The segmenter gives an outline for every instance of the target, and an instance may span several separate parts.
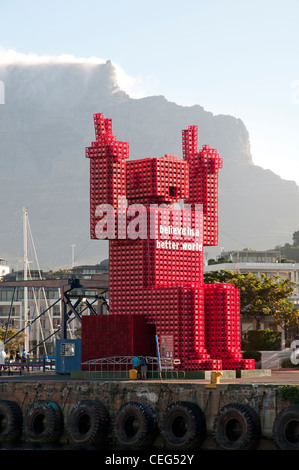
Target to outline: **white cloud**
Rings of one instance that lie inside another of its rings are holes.
[[[127,74],[123,68],[119,64],[112,62],[115,69],[117,83],[120,89],[124,91],[132,98],[136,99],[152,95],[154,93],[154,89],[155,81],[149,77],[145,78],[140,76],[136,77],[133,77]]]
[[[51,63],[76,63],[96,65],[105,63],[107,61],[96,57],[84,58],[78,58],[72,55],[68,54],[63,54],[56,56],[44,55],[40,56],[36,54],[32,53],[26,54],[18,52],[12,49],[5,49],[0,46],[0,63],[4,65],[21,64],[26,64],[31,65]]]
[[[63,54],[55,56],[47,55],[40,55],[33,53],[29,53],[27,54],[18,52],[13,49],[6,49],[0,46],[0,65],[7,65],[19,64],[26,65],[33,65],[55,63],[64,64],[62,63],[75,64],[80,64],[90,66],[102,64],[105,64],[107,60],[98,57],[80,58],[70,54]],[[149,96],[152,85],[152,81],[150,78],[144,79],[141,77],[133,77],[127,74],[123,68],[118,64],[111,61],[115,69],[115,76],[118,87],[127,93],[131,98],[139,98]]]

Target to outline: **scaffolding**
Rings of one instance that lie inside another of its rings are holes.
[[[103,275],[88,279],[75,278],[43,279],[32,233],[27,208],[23,207],[23,271],[22,280],[4,281],[0,283],[0,290],[11,291],[11,296],[8,314],[0,318],[6,317],[5,331],[3,344],[0,345],[2,349],[19,334],[24,332],[24,349],[29,355],[43,344],[43,352],[48,356],[47,343],[58,332],[61,339],[66,339],[68,334],[72,336],[71,322],[75,319],[81,322],[82,314],[88,310],[91,315],[97,314],[94,304],[105,305],[108,312],[109,308],[106,297],[109,287],[108,275]],[[14,335],[8,338],[8,330],[10,321],[18,320],[18,327],[13,329],[18,330]],[[32,254],[37,268],[33,275],[28,257],[28,246],[32,248]],[[57,296],[50,306],[46,290],[57,290]],[[55,325],[53,321],[55,304],[59,306],[59,324]],[[34,302],[34,311],[30,312],[28,296],[29,292]],[[49,328],[43,329],[41,318],[46,316]],[[36,337],[30,343],[30,337],[36,321]],[[23,292],[23,302],[16,301],[18,291]],[[19,316],[14,315],[14,308],[17,304],[19,308]],[[96,291],[92,296],[93,300],[87,298],[91,290]],[[72,266],[74,263],[74,257],[72,252]],[[8,304],[0,302],[2,307]]]
[[[4,346],[21,333],[31,328],[36,321],[39,321],[42,316],[48,313],[50,309],[60,302],[61,310],[60,326],[52,330],[50,335],[46,337],[42,336],[42,341],[27,350],[28,353],[32,353],[34,350],[47,341],[53,336],[59,333],[61,339],[66,339],[68,332],[68,325],[76,318],[81,322],[84,312],[89,311],[90,315],[96,313],[93,307],[94,303],[99,301],[103,303],[108,307],[107,301],[104,295],[108,290],[108,276],[103,276],[103,278],[95,280],[93,279],[47,279],[15,281],[7,281],[0,283],[0,288],[13,288],[13,292],[18,288],[22,289],[27,288],[38,289],[55,288],[59,290],[59,298],[54,301],[51,305],[48,305],[46,309],[40,312],[32,319],[27,319],[26,323],[12,336],[4,341]],[[96,290],[97,294],[92,302],[87,301],[85,292],[89,290]],[[9,313],[7,321],[7,328],[9,323],[12,311],[14,300],[12,299]],[[83,301],[84,307],[79,310],[78,307]]]

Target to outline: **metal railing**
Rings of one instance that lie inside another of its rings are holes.
[[[16,361],[11,361],[7,360],[4,364],[0,364],[1,369],[0,372],[0,376],[5,375],[21,375],[25,372],[38,372],[55,371],[55,359],[51,358],[35,358],[37,359],[32,359]]]
[[[82,363],[81,368],[87,372],[89,378],[116,379],[128,379],[130,370],[133,368],[132,358],[135,356],[114,356],[112,357],[102,358],[90,360]],[[157,357],[148,356],[147,359],[147,379],[164,378],[178,378],[180,374],[184,378],[185,373],[182,371],[175,370],[175,366],[179,364],[180,361],[172,358],[161,358],[159,362]]]

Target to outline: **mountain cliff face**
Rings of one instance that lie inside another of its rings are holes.
[[[206,111],[200,106],[184,107],[168,101],[162,95],[139,99],[132,99],[117,87],[114,68],[109,61],[102,65],[66,64],[17,65],[0,66],[0,79],[5,83],[5,104],[0,105],[0,213],[2,222],[0,228],[0,256],[8,259],[17,268],[17,260],[23,257],[22,224],[22,207],[28,207],[30,224],[41,266],[45,269],[69,267],[71,263],[71,244],[75,244],[75,264],[96,263],[107,256],[107,243],[89,240],[89,162],[85,157],[85,148],[94,140],[93,113],[100,112],[113,120],[113,130],[118,140],[128,141],[130,145],[130,159],[158,156],[170,153],[182,156],[181,131],[189,125],[199,125],[199,146],[207,144],[217,149],[224,162],[224,166],[220,173],[219,192],[220,246],[227,250],[248,247],[255,249],[265,249],[291,241],[293,232],[299,229],[299,188],[295,183],[283,180],[272,172],[254,165],[251,157],[249,135],[242,121],[231,116],[215,115]],[[219,249],[208,248],[208,256],[219,253]]]

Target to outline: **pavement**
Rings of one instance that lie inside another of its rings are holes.
[[[238,385],[299,385],[299,370],[272,370],[271,375],[267,375],[254,377],[247,376],[238,378],[228,378],[220,377],[219,381],[219,385],[237,384]],[[162,379],[164,383],[192,383],[201,384],[205,385],[210,383],[210,379],[176,379],[166,380]],[[153,382],[153,380],[149,380],[149,382]],[[141,382],[146,382],[144,381],[138,381]],[[154,380],[157,382],[159,380]]]
[[[273,385],[299,385],[299,370],[272,370],[271,375],[255,377],[251,377],[231,378],[227,379],[221,378],[220,379],[219,383],[224,384],[261,384],[268,385],[266,384]]]
[[[219,384],[233,384],[269,385],[299,385],[299,370],[290,370],[288,369],[284,370],[272,370],[270,375],[251,377],[230,378],[220,377]],[[39,382],[42,381],[60,381],[69,382],[76,381],[74,382],[87,381],[101,381],[101,379],[73,378],[68,375],[49,373],[41,374],[37,373],[33,374],[14,375],[9,376],[7,375],[0,375],[0,383],[6,382],[35,381]],[[162,383],[187,383],[206,384],[210,383],[210,379],[163,379]],[[138,380],[138,383],[148,383],[161,382],[162,381],[155,379],[148,380]],[[116,381],[107,379],[104,381]],[[132,379],[127,381],[131,383]],[[122,380],[122,382],[126,382],[126,380]]]

